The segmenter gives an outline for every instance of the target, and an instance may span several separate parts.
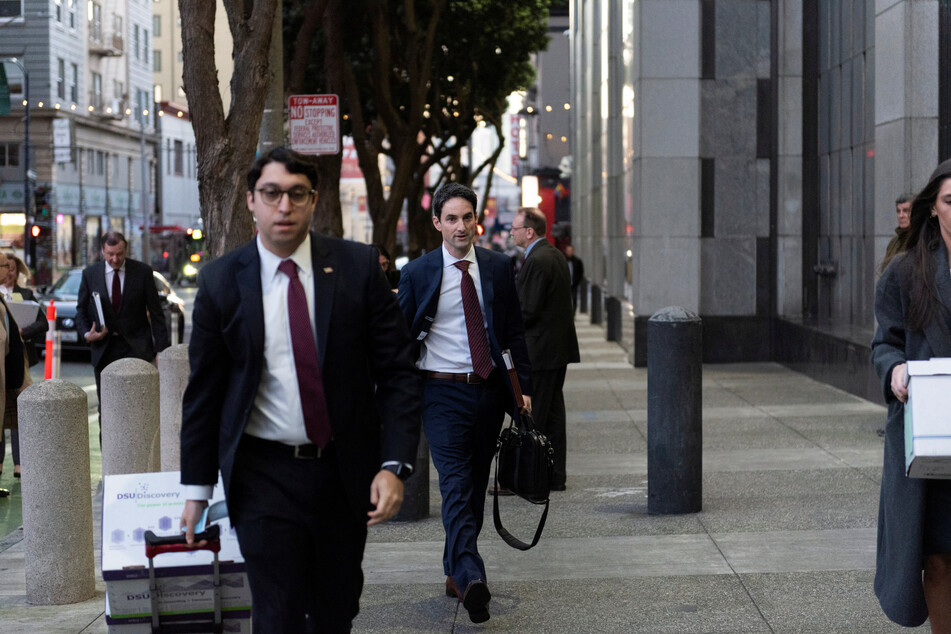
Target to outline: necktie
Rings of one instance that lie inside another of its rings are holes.
[[[330,440],[331,432],[320,368],[304,288],[298,276],[296,264],[291,260],[283,260],[279,266],[279,270],[289,277],[287,301],[292,343],[292,347],[306,432],[309,439],[323,449]]]
[[[111,300],[114,313],[118,314],[120,309],[122,296],[121,291],[121,285],[119,271],[117,270],[113,270]]]
[[[473,280],[468,271],[470,262],[466,260],[461,260],[453,263],[462,273],[461,292],[467,333],[474,372],[484,379],[488,377],[493,368],[489,346],[483,323],[483,317]]]

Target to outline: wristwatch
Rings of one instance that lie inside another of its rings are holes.
[[[413,469],[411,465],[394,461],[388,461],[382,465],[381,469],[389,471],[398,477],[401,481],[405,481],[413,473]]]

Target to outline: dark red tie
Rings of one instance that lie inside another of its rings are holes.
[[[119,312],[121,304],[121,284],[119,271],[114,269],[113,271],[111,301],[113,309],[116,314]]]
[[[493,368],[488,340],[485,332],[483,315],[478,299],[473,279],[467,270],[470,264],[469,260],[461,260],[453,263],[462,273],[461,292],[467,333],[473,368],[476,374],[484,379],[488,377]]]
[[[332,437],[322,380],[306,296],[303,286],[298,276],[296,264],[291,260],[283,260],[278,269],[289,277],[287,301],[293,353],[306,432],[309,439],[323,449]]]

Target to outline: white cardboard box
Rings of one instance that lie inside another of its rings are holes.
[[[951,479],[951,358],[936,358],[926,361],[908,361],[906,369],[909,397],[904,409],[905,419],[905,438],[906,472],[909,477]]]
[[[106,614],[109,625],[130,625],[147,621],[151,614],[151,598],[149,587],[148,560],[145,553],[144,532],[151,530],[158,535],[180,534],[180,517],[185,501],[179,472],[105,475],[103,487],[102,548],[102,572],[106,587]],[[207,550],[185,553],[159,554],[154,560],[160,594],[160,615],[181,618],[185,615],[210,613],[213,609],[212,553]],[[227,519],[217,523],[221,530],[220,562],[222,613],[239,620],[250,616],[251,597],[244,564],[234,531]],[[220,481],[213,502],[224,498]]]

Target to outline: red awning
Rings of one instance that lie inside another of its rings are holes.
[[[150,233],[162,233],[166,232],[175,233],[187,233],[186,229],[183,228],[177,225],[153,225],[149,227]]]

